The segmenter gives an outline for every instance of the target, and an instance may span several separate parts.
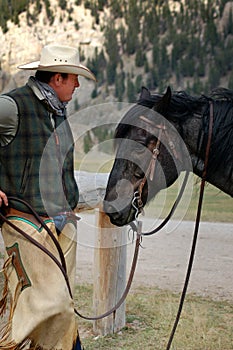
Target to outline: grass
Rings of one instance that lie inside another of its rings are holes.
[[[210,184],[206,184],[205,189],[202,208],[201,220],[209,222],[233,222],[233,201],[231,197]],[[178,182],[177,182],[168,189],[161,191],[151,203],[145,208],[145,212],[148,217],[160,217],[162,218],[166,216],[170,210],[178,194]],[[174,218],[181,218],[185,220],[195,221],[198,203],[200,187],[200,181],[194,177],[194,183],[191,189],[189,187],[181,202],[178,206],[174,215]]]
[[[86,350],[111,350],[116,349],[121,350],[165,350],[176,315],[180,296],[171,292],[161,290],[155,287],[151,288],[145,288],[141,287],[130,291],[126,301],[126,325],[122,330],[115,334],[103,336],[96,336],[93,332],[93,322],[78,318],[79,329],[82,343]],[[170,350],[233,350],[233,304],[226,301],[216,301],[206,298],[198,297],[194,295],[187,295],[179,323]],[[93,291],[91,285],[82,285],[76,287],[75,298],[75,302],[77,310],[85,315],[92,315],[92,297]],[[2,286],[2,276],[0,276],[0,290]]]
[[[129,294],[126,304],[127,308],[126,313],[127,317],[126,322],[126,326],[119,332],[115,334],[102,337],[97,337],[92,333],[92,322],[79,319],[79,324],[82,341],[86,350],[101,349],[111,350],[113,349],[136,350],[143,349],[150,350],[165,350],[176,315],[180,296],[170,292],[160,290],[156,288],[138,288]],[[188,295],[186,299],[181,316],[181,318],[170,350],[233,350],[233,306],[230,302],[219,301]],[[92,287],[89,285],[77,287],[76,293],[76,297],[79,302],[79,306],[83,313],[87,314],[91,314]]]
[[[93,322],[79,318],[78,321],[81,339],[85,350],[111,350],[116,349],[121,350],[165,350],[176,315],[179,303],[180,295],[153,287],[148,288],[138,287],[130,291],[126,301],[126,324],[124,328],[117,333],[111,335],[101,336],[96,336],[93,331]],[[179,324],[170,350],[233,350],[233,303],[225,301],[215,301],[210,299],[188,294],[185,301]],[[82,314],[87,315],[92,315],[93,285],[85,284],[76,287],[75,298],[76,309]],[[0,290],[2,290],[3,284],[2,276],[0,273]]]

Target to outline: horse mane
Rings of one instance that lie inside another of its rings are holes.
[[[201,115],[203,106],[205,106],[209,98],[203,96],[199,97],[191,96],[187,92],[183,91],[179,91],[173,92],[171,96],[171,100],[167,103],[166,108],[166,112],[162,110],[159,106],[162,99],[164,95],[157,93],[151,93],[147,88],[143,87],[139,98],[136,103],[124,116],[118,125],[115,132],[115,139],[120,138],[124,138],[132,124],[135,124],[137,117],[143,113],[148,113],[149,110],[155,110],[165,116],[168,120],[181,123],[188,119],[193,117],[194,113]]]
[[[144,113],[149,113],[148,110],[154,110],[159,112],[170,121],[177,123],[182,127],[182,124],[190,118],[199,117],[202,119],[203,144],[200,145],[200,149],[205,149],[205,145],[207,141],[209,125],[210,102],[213,102],[214,114],[214,123],[211,147],[213,151],[210,155],[208,167],[209,171],[215,171],[218,167],[227,172],[229,177],[233,180],[233,91],[225,88],[218,88],[213,90],[209,95],[193,96],[184,91],[176,91],[171,94],[171,97],[166,106],[162,108],[160,104],[162,99],[165,95],[150,92],[147,88],[142,87],[141,94],[137,102],[125,115],[117,126],[115,134],[115,141],[119,138],[124,138],[127,133],[132,126],[137,118]]]
[[[150,93],[149,90],[143,87],[141,93],[137,103],[148,108],[152,108],[160,113],[170,121],[181,123],[190,118],[195,114],[201,114],[201,111],[206,102],[206,98],[203,96],[193,96],[184,91],[174,91],[172,94],[170,87],[169,87],[164,95],[156,93]]]
[[[220,88],[213,89],[210,95],[212,98],[220,100],[224,100],[233,102],[233,90],[228,89],[220,87]]]

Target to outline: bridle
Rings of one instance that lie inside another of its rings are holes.
[[[160,148],[161,144],[162,134],[164,134],[164,138],[166,143],[169,147],[175,159],[179,159],[179,154],[176,148],[174,143],[171,139],[168,132],[167,127],[165,123],[157,124],[154,123],[145,116],[138,117],[144,122],[149,125],[151,133],[159,131],[155,147],[151,151],[151,158],[148,165],[147,169],[142,179],[141,179],[136,183],[137,188],[133,196],[132,202],[131,204],[135,211],[135,221],[137,224],[138,216],[143,209],[142,194],[143,188],[148,180],[153,181],[155,174],[156,163],[160,152]],[[188,180],[189,172],[190,171],[186,171],[184,179],[179,193],[169,213],[159,226],[149,232],[141,232],[141,236],[147,236],[156,233],[162,229],[167,223],[170,219],[173,214],[183,195]],[[131,226],[133,230],[137,230],[136,226],[131,222]]]

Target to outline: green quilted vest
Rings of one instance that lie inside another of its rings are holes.
[[[29,86],[25,85],[6,94],[13,98],[17,104],[19,113],[19,118],[18,129],[15,138],[7,145],[0,148],[0,188],[9,196],[14,196],[26,201],[36,210],[39,215],[55,215],[60,212],[74,209],[78,202],[78,188],[74,177],[73,158],[73,139],[69,124],[66,118],[58,117],[60,123],[55,132],[50,118],[50,114],[46,105],[37,98]],[[30,212],[23,204],[13,201],[9,205],[19,210]]]

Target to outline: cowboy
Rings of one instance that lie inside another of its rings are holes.
[[[36,70],[35,76],[31,76],[25,86],[20,87],[0,96],[0,204],[4,220],[2,227],[2,234],[6,251],[6,257],[3,269],[6,279],[2,300],[0,295],[0,314],[4,314],[9,293],[12,299],[8,322],[0,330],[0,349],[22,349],[28,346],[32,349],[80,350],[81,346],[74,309],[73,295],[75,275],[76,247],[76,217],[73,212],[78,202],[78,189],[74,176],[73,153],[73,138],[66,114],[66,105],[71,100],[75,89],[79,87],[79,75],[96,81],[94,74],[86,67],[80,64],[79,53],[76,48],[59,45],[47,45],[42,49],[39,61],[28,63],[17,67],[24,70]]]

